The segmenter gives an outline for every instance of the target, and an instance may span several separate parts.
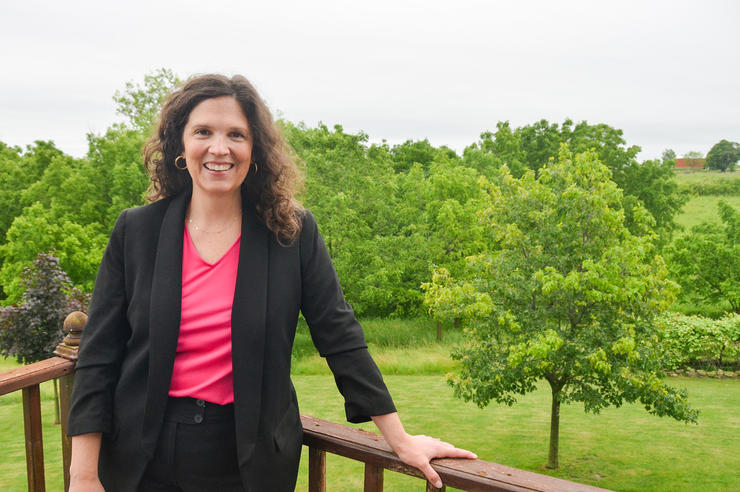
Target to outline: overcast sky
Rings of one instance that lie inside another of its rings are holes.
[[[442,1],[327,1],[188,1],[130,0],[115,2],[78,0],[64,1],[4,1],[0,10],[0,141],[24,147],[37,139],[52,140],[66,153],[81,157],[87,150],[86,133],[101,133],[118,118],[111,96],[128,81],[141,82],[145,74],[165,66],[182,77],[205,72],[240,73],[253,81],[273,111],[294,122],[340,124],[349,132],[365,131],[372,141],[399,143],[407,139],[423,139],[461,151],[502,119],[518,127],[544,118],[556,123],[568,118],[621,127],[628,143],[642,146],[641,159],[657,157],[667,147],[681,155],[691,149],[705,153],[720,139],[740,140],[740,2],[734,1]]]

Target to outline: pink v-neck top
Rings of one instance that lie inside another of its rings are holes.
[[[176,397],[191,397],[223,405],[234,402],[232,364],[231,317],[238,265],[240,237],[219,260],[212,264],[201,259],[185,226],[183,245],[181,322],[169,395]]]

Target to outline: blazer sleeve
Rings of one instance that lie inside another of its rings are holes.
[[[118,218],[103,256],[96,279],[87,322],[81,340],[70,410],[68,432],[69,436],[97,432],[110,433],[113,426],[112,418],[113,392],[118,379],[120,364],[130,332],[126,318],[127,305],[124,270],[124,239],[126,224],[126,210]]]
[[[307,210],[304,217],[300,241],[302,288],[301,309],[310,329],[313,342],[322,357],[326,358],[338,388],[345,400],[345,409],[347,421],[354,423],[366,422],[373,416],[396,412],[395,407],[377,366],[369,354],[362,329],[352,309],[345,300],[336,272],[312,214]]]

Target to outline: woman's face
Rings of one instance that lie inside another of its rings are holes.
[[[249,125],[241,108],[235,98],[228,96],[223,96],[204,100],[194,107],[184,128],[183,135],[184,157],[193,182],[193,193],[204,193],[216,196],[238,192],[247,175],[251,163],[252,143]]]

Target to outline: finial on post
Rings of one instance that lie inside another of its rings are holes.
[[[66,318],[63,325],[63,329],[67,334],[62,342],[60,342],[54,351],[54,355],[61,357],[68,360],[76,362],[78,355],[78,351],[81,335],[88,318],[86,314],[80,311],[76,311],[69,314]]]

